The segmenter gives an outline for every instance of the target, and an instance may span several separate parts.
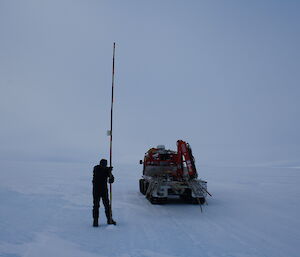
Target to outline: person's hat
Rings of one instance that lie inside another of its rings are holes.
[[[107,160],[105,159],[101,159],[100,162],[100,166],[106,167],[107,165]]]

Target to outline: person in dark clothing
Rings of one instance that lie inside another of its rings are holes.
[[[111,224],[116,225],[116,223],[112,218],[111,210],[108,195],[108,191],[107,182],[112,183],[114,182],[114,177],[112,174],[112,167],[107,167],[107,160],[103,159],[100,161],[100,165],[96,165],[93,170],[93,221],[93,225],[94,227],[98,227],[99,210],[100,204],[100,200],[102,197],[102,201],[105,208],[105,212],[107,219],[107,224]]]

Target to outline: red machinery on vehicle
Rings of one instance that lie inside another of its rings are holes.
[[[207,190],[207,182],[199,179],[197,179],[198,175],[195,164],[194,158],[189,144],[181,140],[177,140],[177,151],[167,150],[161,145],[156,148],[152,148],[145,153],[144,161],[140,161],[143,166],[143,177],[140,181],[140,192],[145,195],[149,199],[151,203],[162,203],[167,201],[168,197],[176,195],[181,197],[182,199],[201,204],[203,204],[208,193]]]

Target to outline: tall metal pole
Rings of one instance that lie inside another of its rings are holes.
[[[113,55],[112,72],[112,83],[111,100],[111,111],[110,128],[110,163],[109,161],[110,167],[112,167],[112,143],[113,133],[112,135],[113,129],[113,111],[114,93],[114,77],[115,59],[115,41],[113,44]],[[110,217],[112,220],[112,185],[110,182]]]

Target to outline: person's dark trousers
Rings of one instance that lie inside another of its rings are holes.
[[[109,219],[110,221],[110,212],[108,194],[107,190],[106,190],[103,192],[98,191],[94,189],[93,190],[93,213],[94,223],[96,223],[98,225],[99,214],[100,200],[102,197],[102,201],[105,208],[105,213],[108,221]]]

